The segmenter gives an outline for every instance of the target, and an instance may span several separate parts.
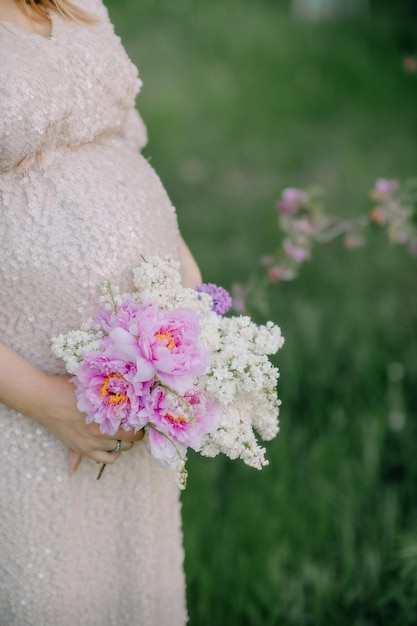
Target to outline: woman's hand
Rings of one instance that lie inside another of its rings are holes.
[[[130,450],[135,442],[143,438],[144,434],[143,429],[137,432],[120,429],[112,436],[104,435],[100,432],[98,424],[86,424],[85,415],[77,409],[74,385],[70,381],[69,376],[61,376],[45,375],[44,390],[44,396],[47,401],[45,407],[39,415],[33,418],[43,425],[57,438],[70,448],[70,455],[69,459],[71,472],[75,472],[78,468],[83,455],[99,463],[111,464],[115,462],[122,452]],[[117,440],[121,440],[121,450],[117,453],[110,452],[116,447]]]
[[[0,401],[14,410],[42,424],[56,437],[70,448],[70,469],[74,472],[78,467],[83,455],[100,463],[112,464],[119,456],[122,451],[130,450],[134,442],[143,438],[144,432],[125,431],[120,429],[111,437],[101,434],[98,424],[85,424],[85,415],[77,409],[75,390],[68,376],[57,376],[47,374],[22,357],[0,341]],[[116,446],[118,440],[122,441],[121,452],[115,454],[110,453]]]

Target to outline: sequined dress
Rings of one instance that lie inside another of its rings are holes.
[[[0,22],[0,339],[31,362],[50,373],[64,373],[64,366],[51,354],[50,337],[79,326],[96,305],[100,285],[108,278],[127,290],[131,287],[131,269],[139,264],[142,254],[179,254],[176,214],[160,180],[139,151],[146,141],[146,131],[134,107],[141,82],[116,35],[100,0],[76,0],[76,4],[98,17],[95,26],[81,25],[51,13],[52,32],[49,38],[27,32],[12,24]],[[67,448],[35,422],[0,405],[0,626],[182,626],[186,621],[179,495],[170,472],[156,467],[142,442],[126,453],[96,481],[98,465],[85,459],[76,475],[69,475]]]

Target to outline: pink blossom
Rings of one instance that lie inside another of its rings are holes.
[[[357,248],[363,245],[364,243],[364,236],[358,233],[352,232],[348,234],[347,233],[343,240],[344,246],[348,250]]]
[[[275,261],[275,257],[272,255],[263,255],[260,260],[260,262],[263,267],[267,267],[271,266],[274,262]]]
[[[409,55],[403,58],[403,67],[406,72],[413,73],[417,73],[417,57],[412,55]]]
[[[282,193],[281,200],[278,202],[277,207],[280,213],[288,215],[292,215],[296,213],[300,207],[308,202],[308,195],[304,192],[298,189],[294,188],[285,188]]]
[[[268,269],[268,277],[272,282],[276,282],[292,280],[294,279],[294,272],[288,268],[281,266],[273,266]]]
[[[178,391],[183,392],[192,385],[194,377],[204,374],[208,366],[210,356],[208,350],[199,344],[200,327],[197,313],[190,309],[179,309],[172,311],[163,311],[153,305],[147,305],[141,312],[130,324],[128,330],[120,327],[113,328],[108,335],[114,344],[115,353],[129,361],[136,363],[138,381],[147,381],[156,375],[160,381]]]
[[[293,231],[296,233],[310,234],[315,232],[317,229],[317,225],[310,219],[305,218],[303,219],[293,220]]]
[[[196,450],[199,449],[203,436],[215,430],[219,420],[219,406],[197,388],[190,389],[181,396],[162,386],[156,385],[146,397],[144,410],[147,414],[150,425],[167,436],[180,446],[190,447]]]
[[[128,430],[134,427],[141,428],[144,424],[139,424],[136,418],[143,406],[142,394],[147,393],[148,386],[135,382],[136,370],[135,364],[114,358],[105,351],[104,353],[90,353],[85,355],[72,380],[76,387],[77,405],[79,410],[87,414],[86,423],[95,422],[100,425],[101,432],[112,436],[121,427]]]
[[[235,312],[242,314],[246,311],[245,299],[247,296],[247,289],[243,288],[240,284],[237,283],[232,286],[232,306]]]
[[[390,241],[403,245],[407,244],[409,241],[409,237],[408,233],[404,230],[395,226],[396,225],[391,225],[391,226],[388,231],[388,234]]]
[[[398,182],[395,180],[390,180],[382,178],[376,179],[375,185],[371,193],[371,197],[376,200],[383,200],[398,188]]]
[[[300,246],[296,246],[289,241],[284,241],[283,248],[286,254],[293,260],[297,263],[301,263],[307,259],[310,255],[309,251],[305,248]]]

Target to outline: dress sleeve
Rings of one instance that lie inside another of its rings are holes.
[[[137,109],[134,108],[129,110],[124,124],[122,127],[121,132],[122,136],[133,149],[140,151],[147,145],[148,140],[147,129]]]

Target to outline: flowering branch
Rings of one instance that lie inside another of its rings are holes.
[[[365,245],[369,231],[376,228],[381,232],[385,232],[389,242],[406,247],[412,255],[417,256],[417,179],[412,179],[401,184],[397,181],[380,178],[375,183],[368,196],[372,204],[368,212],[351,219],[328,215],[325,209],[323,190],[317,186],[304,190],[293,188],[285,188],[276,206],[278,217],[278,225],[282,236],[280,244],[275,253],[261,257],[261,264],[265,269],[261,276],[251,276],[245,286],[235,285],[233,289],[233,305],[235,310],[243,313],[246,309],[246,301],[250,299],[261,313],[266,310],[266,291],[269,284],[296,279],[302,265],[311,258],[316,245],[327,243],[343,235],[344,248],[351,249]]]

